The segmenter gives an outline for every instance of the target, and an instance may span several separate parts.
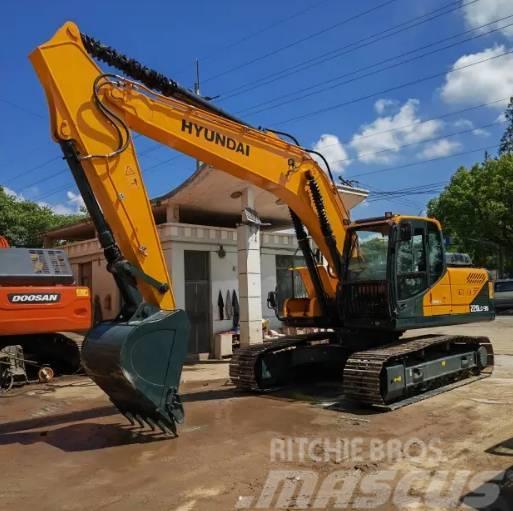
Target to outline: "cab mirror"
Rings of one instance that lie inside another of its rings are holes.
[[[268,294],[267,301],[267,305],[269,309],[273,309],[275,310],[278,306],[277,300],[277,296],[275,291],[270,291]]]
[[[399,238],[401,242],[407,242],[411,240],[412,238],[412,225],[409,223],[401,223],[400,225],[400,229]]]

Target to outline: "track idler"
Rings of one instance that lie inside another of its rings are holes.
[[[98,386],[105,392],[116,407],[133,425],[148,426],[153,430],[158,429],[167,434],[177,435],[176,424],[183,422],[184,412],[178,391],[182,368],[187,352],[189,325],[186,313],[180,309],[176,311],[158,311],[144,320],[123,322],[109,321],[100,323],[89,332],[84,343],[82,351],[83,364],[87,373]]]

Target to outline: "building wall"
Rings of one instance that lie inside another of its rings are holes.
[[[119,293],[112,276],[106,269],[106,263],[102,252],[96,242],[93,240],[89,241],[76,243],[65,247],[69,257],[72,269],[76,282],[82,284],[79,279],[80,273],[80,265],[91,263],[91,271],[92,277],[91,294],[93,301],[93,312],[95,308],[94,300],[96,296],[99,297],[102,319],[113,319],[119,311],[120,305],[120,300]]]
[[[163,249],[170,273],[177,307],[185,308],[184,252],[188,250],[210,251],[211,305],[210,316],[212,320],[211,336],[218,332],[228,330],[232,327],[232,320],[220,320],[217,304],[219,291],[222,290],[223,300],[226,300],[226,291],[236,291],[240,301],[238,288],[237,253],[237,232],[233,229],[192,225],[167,223],[158,226]],[[78,264],[92,261],[93,294],[100,297],[103,319],[113,319],[119,308],[119,294],[112,277],[107,271],[102,251],[95,239],[68,245],[66,249],[76,278],[78,278]],[[292,235],[286,233],[276,234],[263,233],[261,253],[261,282],[262,292],[261,297],[263,318],[268,319],[272,328],[279,328],[280,324],[273,311],[267,308],[267,293],[276,289],[276,254],[294,254],[296,249],[295,240]],[[218,254],[221,244],[225,252],[225,256],[221,258]],[[107,309],[108,296],[111,297],[111,310]]]

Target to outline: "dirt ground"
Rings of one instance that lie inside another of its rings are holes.
[[[340,396],[340,388],[320,386],[268,395],[246,395],[236,392],[228,381],[227,364],[214,362],[186,366],[181,391],[185,400],[186,420],[177,439],[167,439],[130,429],[105,396],[87,377],[62,378],[51,385],[25,387],[20,395],[0,398],[0,510],[79,511],[83,510],[224,511],[235,509],[501,509],[513,509],[513,424],[513,316],[502,316],[490,324],[442,328],[444,332],[490,336],[497,356],[493,376],[389,413],[351,408]],[[356,480],[354,491],[342,494],[347,482]]]

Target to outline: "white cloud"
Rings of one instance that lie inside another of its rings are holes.
[[[61,215],[69,215],[77,213],[76,209],[71,207],[70,207],[63,203],[51,204],[44,202],[40,201],[42,202],[38,202],[38,205],[42,207],[46,207],[50,209],[55,213]]]
[[[486,137],[490,136],[490,132],[487,131],[481,128],[477,128],[473,130],[472,133],[473,134],[477,136],[481,136]]]
[[[63,203],[51,204],[44,202],[37,202],[41,206],[50,208],[53,212],[57,214],[66,215],[77,214],[81,212],[81,208],[85,206],[84,202],[80,194],[75,193],[72,191],[67,191],[66,194],[67,200]]]
[[[442,139],[427,145],[424,150],[420,153],[419,157],[427,159],[434,158],[449,156],[458,150],[462,147],[460,142],[455,141],[451,141],[447,139]]]
[[[441,90],[441,98],[448,103],[463,104],[474,104],[490,102],[499,98],[509,98],[513,89],[513,54],[506,55],[499,58],[492,58],[507,51],[503,45],[490,48],[474,54],[463,55],[452,65],[452,70],[466,66],[487,59],[492,59],[475,66],[457,70],[447,74],[445,83]],[[502,108],[508,103],[507,99],[502,102],[493,103],[495,108]]]
[[[7,195],[12,197],[16,199],[17,200],[21,201],[25,200],[22,194],[19,194],[13,190],[5,186],[2,186],[3,190]]]
[[[330,134],[323,134],[317,142],[313,146],[314,150],[322,154],[326,159],[331,168],[332,171],[339,172],[343,171],[343,169],[351,163],[346,150],[337,136]],[[313,155],[323,169],[325,166],[321,159],[315,155]]]
[[[470,132],[476,136],[490,136],[489,132],[481,128],[474,128],[474,126],[473,122],[467,119],[457,119],[453,124],[453,126],[457,128],[461,128],[463,130],[473,130]]]
[[[388,109],[399,106],[397,105],[400,103],[396,100],[389,99],[385,98],[380,98],[382,99],[379,99],[375,102],[374,107],[377,113],[381,115],[382,114]]]
[[[81,195],[72,191],[67,191],[67,195],[68,201],[69,204],[74,206],[77,211],[80,211],[81,208],[85,207],[85,204],[83,199]]]
[[[508,16],[512,14],[511,7],[511,0],[481,0],[477,2],[468,2],[463,8],[463,12],[466,24],[471,28],[476,28],[494,21]],[[503,20],[483,28],[481,31],[487,31],[493,28],[499,28],[510,24],[512,20]],[[513,26],[509,26],[501,30],[502,34],[508,37],[513,37]]]
[[[464,129],[470,129],[474,127],[473,122],[467,119],[458,119],[453,123],[454,127]]]
[[[501,115],[500,113],[496,119],[496,122],[505,122],[507,119],[504,111],[503,113],[502,111]]]
[[[36,201],[37,204],[42,207],[47,207],[57,214],[67,215],[80,213],[83,206],[84,208],[84,202],[80,194],[77,194],[72,191],[67,191],[66,194],[67,200],[63,203],[52,204],[42,201]],[[4,186],[2,187],[6,194],[14,198],[19,201],[23,201],[27,200],[24,195]]]
[[[393,161],[403,145],[414,144],[436,136],[443,127],[443,122],[439,120],[421,121],[417,114],[419,103],[418,99],[409,99],[403,104],[395,115],[379,117],[371,123],[362,126],[359,133],[355,134],[352,139],[350,145],[357,153],[359,160],[365,163],[389,163]]]

